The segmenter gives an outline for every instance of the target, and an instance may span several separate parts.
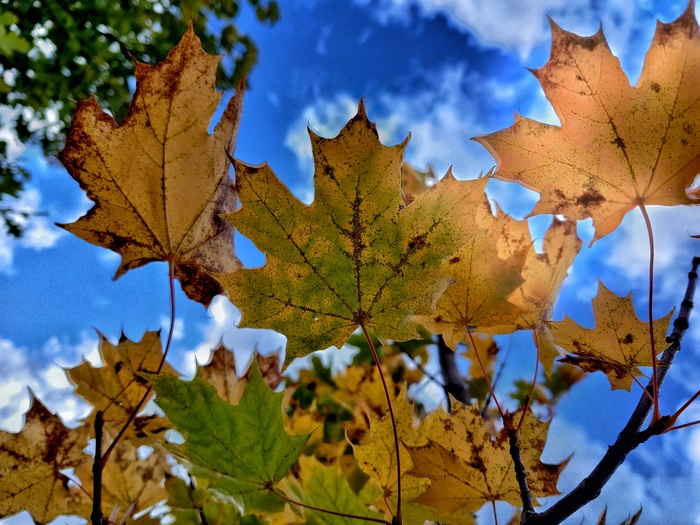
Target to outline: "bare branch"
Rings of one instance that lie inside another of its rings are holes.
[[[528,525],[554,524],[561,522],[587,503],[598,497],[603,487],[631,451],[654,435],[663,431],[663,425],[656,424],[641,430],[651,411],[653,404],[646,392],[641,395],[638,404],[628,422],[622,430],[614,444],[610,446],[600,462],[586,478],[574,489],[546,511],[528,515],[525,511],[522,523]],[[700,265],[700,257],[694,257],[692,263],[692,269],[688,276],[688,284],[679,315],[674,322],[673,333],[666,339],[670,345],[663,353],[658,365],[657,383],[660,390],[670,366],[679,350],[682,338],[689,325],[688,318],[692,309],[695,290],[698,277],[697,270]],[[647,386],[647,391],[653,394],[653,378]],[[661,417],[660,423],[664,422],[667,417]]]

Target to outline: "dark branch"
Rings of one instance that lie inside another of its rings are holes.
[[[519,430],[509,431],[510,454],[514,462],[514,468],[520,492],[521,499],[523,506],[523,510],[521,522],[525,524],[527,517],[535,514],[531,492],[529,488],[526,474],[526,470],[522,460],[519,437],[521,435]],[[525,418],[525,411],[521,417]]]
[[[638,404],[628,422],[622,430],[614,444],[610,446],[600,462],[586,478],[574,489],[551,507],[545,511],[528,516],[525,512],[522,524],[531,525],[557,524],[561,522],[587,503],[598,497],[603,487],[632,450],[663,430],[663,426],[657,424],[641,430],[652,409],[652,402],[647,394],[643,393]],[[688,318],[693,306],[693,298],[698,277],[697,270],[700,265],[700,257],[694,257],[692,264],[692,269],[688,276],[688,285],[678,318],[674,322],[673,333],[666,339],[670,345],[663,353],[658,366],[658,384],[660,390],[670,366],[679,350],[682,338],[689,325]],[[653,394],[653,381],[650,381],[646,389]],[[663,423],[665,418],[658,423]]]
[[[464,380],[458,370],[455,357],[455,352],[446,345],[442,335],[437,335],[437,344],[439,357],[439,361],[444,381],[443,388],[445,392],[449,411],[451,408],[450,394],[459,401],[465,404],[470,404],[469,395],[466,388]]]

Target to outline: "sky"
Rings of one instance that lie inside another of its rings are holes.
[[[313,164],[307,126],[321,136],[334,137],[364,100],[369,118],[376,122],[382,142],[393,145],[412,134],[405,158],[419,169],[432,164],[440,175],[451,166],[458,179],[474,178],[496,165],[490,154],[469,138],[511,126],[515,113],[553,124],[559,122],[533,75],[527,69],[543,66],[549,54],[549,16],[565,29],[586,35],[594,34],[601,22],[613,53],[618,56],[632,84],[636,83],[657,19],[670,22],[684,10],[685,2],[612,0],[479,1],[475,0],[298,0],[281,3],[281,21],[271,29],[255,22],[249,9],[242,14],[241,31],[249,33],[260,47],[259,63],[252,72],[235,157],[252,164],[267,162],[301,201],[313,200]],[[0,428],[18,431],[29,402],[27,387],[73,426],[90,408],[74,396],[62,368],[79,364],[84,357],[95,361],[98,330],[115,342],[122,330],[130,339],[140,339],[144,332],[170,326],[166,264],[154,263],[112,281],[120,256],[79,240],[53,224],[73,222],[92,206],[89,200],[55,159],[45,157],[37,149],[16,144],[12,151],[31,172],[31,181],[15,204],[18,209],[47,211],[49,216],[29,219],[23,239],[17,240],[0,231],[0,419]],[[700,426],[652,439],[632,454],[597,499],[566,522],[592,524],[607,504],[609,523],[617,523],[643,506],[640,523],[700,524]],[[632,292],[640,318],[646,319],[648,243],[641,215],[631,211],[616,232],[588,247],[593,234],[589,220],[578,223],[584,247],[566,279],[555,317],[569,316],[592,327],[591,299],[596,295],[598,278],[620,296]],[[584,477],[614,440],[639,398],[639,392],[611,392],[606,378],[597,372],[575,387],[557,408],[543,460],[557,463],[573,454],[558,487],[564,493]],[[285,345],[285,337],[269,331],[236,328],[239,311],[224,298],[217,296],[208,310],[178,292],[172,364],[185,374],[193,373],[195,356],[206,362],[210,350],[222,339],[244,363],[255,346],[265,354]],[[687,236],[700,231],[700,208],[650,208],[656,239],[655,317],[664,315],[681,302],[692,255],[700,255],[700,244]],[[671,413],[700,387],[700,326],[692,323],[662,394],[662,412]],[[490,181],[487,187],[488,196],[517,219],[525,217],[539,197],[515,184]],[[532,376],[533,359],[525,337],[515,337],[502,384]],[[265,259],[248,241],[237,234],[236,249],[247,266],[259,266]],[[540,238],[551,217],[530,218],[532,233]],[[434,406],[442,402],[438,388],[425,388],[422,395]],[[351,350],[327,352],[339,368]],[[688,411],[687,422],[700,418],[700,402]],[[503,523],[510,514],[509,506],[498,507]],[[12,131],[0,126],[0,134],[10,136]],[[0,523],[21,523],[20,517]],[[483,523],[492,519],[488,508]]]

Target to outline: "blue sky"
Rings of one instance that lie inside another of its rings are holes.
[[[253,165],[266,161],[299,198],[308,202],[313,198],[312,163],[307,125],[322,136],[334,136],[355,112],[361,96],[385,144],[396,144],[412,133],[406,159],[420,168],[432,163],[440,175],[452,165],[457,178],[473,178],[496,164],[485,150],[469,138],[512,125],[514,112],[551,123],[558,122],[529,68],[538,68],[548,59],[549,15],[566,29],[587,35],[596,31],[601,20],[610,45],[635,83],[657,19],[670,22],[685,8],[684,2],[561,0],[527,2],[508,0],[300,0],[282,3],[282,19],[272,29],[255,23],[250,12],[244,13],[241,25],[260,46],[260,62],[251,75],[235,156]],[[0,426],[17,431],[28,402],[26,385],[70,423],[86,413],[87,406],[74,397],[60,367],[78,365],[83,355],[95,356],[97,329],[114,341],[122,329],[132,340],[146,331],[168,326],[167,268],[157,262],[112,281],[119,256],[81,241],[53,225],[75,220],[92,205],[55,159],[45,159],[37,149],[14,148],[33,175],[16,207],[48,211],[50,217],[30,220],[24,239],[17,241],[0,232],[0,355]],[[593,523],[607,502],[609,523],[617,523],[643,503],[642,523],[700,524],[700,451],[700,430],[696,427],[654,439],[633,453],[598,500],[575,515],[568,523]],[[545,459],[557,462],[575,452],[558,488],[566,492],[586,474],[616,436],[640,393],[611,392],[603,375],[594,373],[562,402],[552,425]],[[645,319],[648,246],[640,214],[632,212],[616,232],[582,251],[565,283],[557,315],[563,312],[589,326],[592,322],[590,300],[596,293],[598,276],[617,294],[633,292],[640,317]],[[195,353],[202,361],[222,337],[244,362],[255,344],[267,352],[284,344],[284,338],[271,332],[234,328],[238,311],[220,296],[207,311],[179,292],[173,364],[182,371],[192,372]],[[700,213],[696,208],[651,209],[657,239],[656,315],[664,315],[681,300],[692,255],[700,255],[700,245],[686,236],[700,231]],[[662,396],[662,408],[670,413],[700,387],[700,328],[692,325]],[[527,214],[538,197],[514,184],[493,182],[489,183],[488,194],[517,219]],[[532,374],[532,355],[522,338],[516,339],[503,383]],[[238,255],[249,265],[260,265],[264,259],[245,239],[237,238]],[[549,218],[530,219],[534,234],[540,235]],[[593,233],[587,220],[578,227],[586,245]],[[440,402],[437,390],[424,390],[434,403]],[[689,411],[692,419],[700,418],[700,406]],[[504,505],[501,516],[504,521],[510,510]]]

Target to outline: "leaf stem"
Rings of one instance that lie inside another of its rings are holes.
[[[164,352],[156,372],[157,374],[161,372],[172,343],[175,321],[175,298],[174,275],[174,261],[168,260],[169,270],[169,285],[171,313],[171,320],[167,339]],[[105,452],[101,459],[103,469],[114,449],[149,397],[153,388],[149,385],[141,399],[129,416],[126,422],[122,427],[117,435]]]
[[[383,519],[360,516],[334,511],[313,506],[290,498],[273,487],[271,490],[274,494],[285,501],[294,505],[316,511],[334,515],[354,519],[384,524],[385,525],[392,525],[391,523]]]
[[[487,373],[484,365],[479,354],[472,334],[469,327],[465,327],[466,332],[470,342],[472,348],[477,358],[477,361],[480,367],[482,372],[491,396],[505,424],[507,425],[505,414],[496,396],[492,385]]]
[[[383,386],[391,420],[394,438],[397,472],[397,500],[395,516],[397,525],[402,525],[401,500],[401,476],[402,478],[400,459],[400,449],[397,426],[392,405],[392,401],[383,372],[380,360],[370,336],[363,321],[360,326],[367,341],[378,369],[381,381]]]
[[[540,349],[539,338],[536,331],[533,330],[532,333],[533,342],[535,346],[536,350],[536,363],[535,370],[533,375],[532,384],[528,397],[525,404],[523,406],[523,413],[521,417],[515,430],[516,434],[521,428],[527,411],[530,407],[534,392],[537,385],[537,380],[539,372],[540,356]]]
[[[655,250],[653,232],[651,222],[644,203],[640,201],[639,206],[641,212],[645,223],[649,239],[650,258],[649,259],[649,282],[648,305],[648,318],[650,337],[650,345],[652,361],[653,412],[651,424],[656,423],[660,418],[658,390],[659,386],[655,345],[653,314],[653,296]]]

